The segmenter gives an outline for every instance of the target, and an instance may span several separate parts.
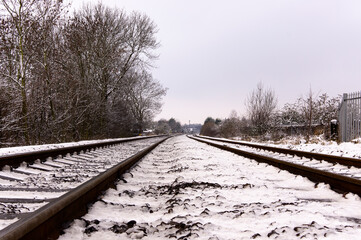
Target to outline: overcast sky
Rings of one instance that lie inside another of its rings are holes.
[[[103,4],[125,10],[129,13],[134,10],[145,13],[154,21],[158,28],[157,38],[162,45],[158,50],[160,57],[155,64],[157,68],[153,69],[153,77],[169,89],[165,98],[162,111],[155,119],[174,117],[183,123],[203,123],[207,116],[226,118],[235,109],[241,116],[246,114],[245,100],[259,82],[273,89],[278,98],[278,107],[282,108],[285,103],[293,103],[299,97],[306,95],[310,89],[316,93],[327,93],[331,96],[361,90],[361,1],[357,0],[229,0],[218,1],[208,0],[102,0]],[[97,0],[73,0],[73,8],[80,8],[83,2],[97,3]]]

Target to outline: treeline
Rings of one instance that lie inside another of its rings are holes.
[[[323,135],[325,139],[335,138],[331,132],[331,120],[337,119],[338,109],[340,101],[340,96],[334,97],[329,97],[326,93],[316,94],[311,90],[304,96],[299,98],[293,103],[287,103],[281,109],[277,109],[277,99],[275,93],[270,89],[266,89],[260,82],[256,89],[252,91],[246,100],[245,104],[247,108],[247,115],[242,117],[238,117],[236,111],[232,111],[229,117],[222,120],[218,118],[216,119],[209,117],[205,120],[201,130],[201,135],[225,137],[227,138],[236,137],[244,137],[242,138],[254,137],[264,139],[279,139],[288,135],[303,135],[307,141],[313,135]]]
[[[86,139],[127,136],[139,133],[150,123],[154,115],[160,111],[162,98],[166,93],[166,89],[152,77],[150,70],[154,61],[158,56],[155,51],[160,46],[155,35],[157,31],[156,26],[148,16],[135,12],[129,14],[120,10],[106,7],[100,3],[94,6],[88,5],[70,15],[62,1],[54,0],[1,0],[0,5],[1,10],[0,28],[0,144],[33,144],[79,140]]]
[[[182,126],[181,123],[173,118],[168,119],[170,120],[162,119],[161,119],[153,124],[153,128],[155,133],[158,134],[164,134],[179,133],[183,133],[184,131]]]

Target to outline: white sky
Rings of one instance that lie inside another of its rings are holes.
[[[145,13],[155,22],[159,30],[157,37],[162,46],[157,50],[161,57],[156,63],[157,68],[153,70],[153,76],[169,89],[164,101],[163,110],[155,119],[174,117],[183,123],[203,123],[208,116],[223,118],[228,117],[232,109],[245,116],[245,99],[261,80],[266,87],[272,88],[278,97],[279,109],[286,103],[293,103],[297,98],[307,94],[311,87],[313,92],[328,93],[331,97],[346,92],[361,91],[361,0],[226,0],[222,1],[208,0],[102,0],[104,4],[111,7],[115,6],[128,12],[135,10]],[[73,0],[73,7],[80,8],[83,2],[97,3],[97,0]]]

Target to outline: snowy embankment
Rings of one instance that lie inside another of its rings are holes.
[[[101,201],[96,202],[82,219],[75,220],[60,238],[61,240],[76,239],[123,239],[127,238],[158,239],[299,239],[358,239],[361,234],[361,200],[357,195],[349,194],[344,197],[329,189],[328,185],[320,184],[315,189],[315,184],[305,178],[282,171],[274,167],[238,156],[189,139],[185,135],[168,140],[145,158],[119,181],[115,189],[108,190]]]

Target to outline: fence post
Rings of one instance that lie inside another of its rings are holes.
[[[346,141],[347,131],[347,94],[348,93],[344,93],[343,96],[341,104],[339,111],[339,124],[340,138],[341,142],[345,142]]]

